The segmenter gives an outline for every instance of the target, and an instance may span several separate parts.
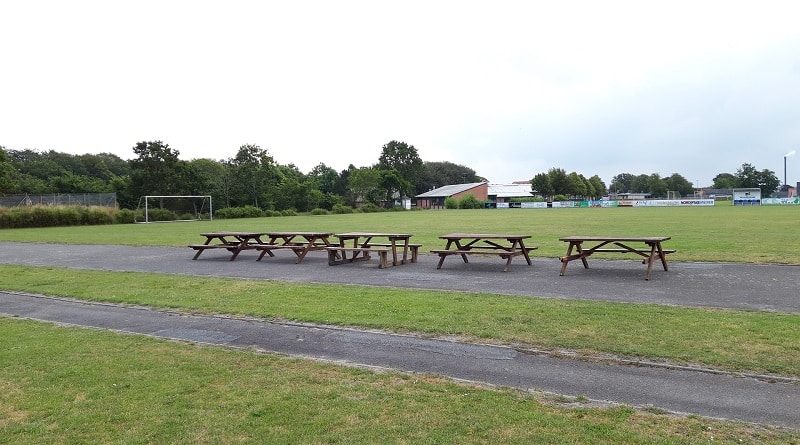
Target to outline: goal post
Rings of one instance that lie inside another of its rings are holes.
[[[186,221],[213,220],[213,207],[211,195],[147,195],[140,197],[137,210],[143,212],[144,221],[136,221],[141,223]],[[158,204],[154,206],[155,200],[158,200]],[[207,214],[207,218],[203,216]]]

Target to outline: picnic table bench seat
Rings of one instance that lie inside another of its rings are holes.
[[[239,243],[230,243],[226,244],[191,244],[187,247],[194,249],[196,253],[193,259],[197,259],[197,258],[204,250],[209,249],[226,249],[230,251],[233,251],[237,249]]]
[[[336,265],[370,259],[370,254],[373,253],[377,254],[379,258],[379,262],[378,269],[388,268],[388,253],[390,249],[389,247],[379,247],[375,246],[365,247],[356,247],[330,246],[325,248],[328,252],[329,265]],[[345,252],[359,252],[363,253],[360,257],[345,259],[345,255],[341,255]]]
[[[412,263],[416,263],[418,259],[418,251],[422,244],[408,244],[408,248],[410,251],[412,256],[411,261]],[[366,244],[369,247],[388,247],[386,248],[392,247],[392,243],[376,243],[370,242]],[[398,244],[398,247],[402,245],[403,244]]]
[[[286,249],[291,250],[297,253],[304,251],[307,247],[305,245],[297,244],[292,245],[292,244],[285,245],[275,244],[257,244],[253,246],[257,250],[261,252],[258,257],[256,261],[261,261],[264,256],[268,254],[272,256],[272,250],[284,250]]]

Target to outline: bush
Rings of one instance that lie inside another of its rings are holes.
[[[9,209],[0,209],[0,228],[52,227],[65,226],[110,224],[115,222],[115,214],[122,212],[115,209],[102,207],[62,206],[35,206],[31,207],[21,207]],[[127,213],[134,214],[129,209]]]
[[[293,209],[286,209],[281,211],[280,212],[280,216],[296,216],[297,214],[295,210]]]
[[[335,204],[332,209],[332,213],[337,214],[350,214],[354,213],[354,211],[353,207],[340,204]]]
[[[256,207],[247,205],[242,207],[230,207],[221,209],[214,212],[214,217],[221,219],[252,218],[265,216],[264,211]]]
[[[131,224],[135,223],[135,215],[136,215],[134,211],[129,209],[120,209],[114,213],[114,222],[118,224]]]
[[[81,213],[81,223],[85,225],[102,225],[111,224],[114,222],[114,218],[110,212],[97,207],[83,209]]]
[[[148,222],[165,221],[174,221],[178,219],[178,215],[167,209],[154,208],[148,210],[147,218]]]
[[[326,210],[321,208],[316,208],[311,210],[311,215],[327,215],[330,213]]]
[[[459,201],[458,205],[460,209],[471,209],[484,208],[483,202],[476,199],[474,195],[468,194]]]
[[[376,205],[372,203],[366,203],[359,208],[359,211],[363,213],[375,213],[380,212],[383,210],[381,208]]]
[[[444,203],[446,209],[458,209],[459,207],[459,201],[452,197],[446,197]]]

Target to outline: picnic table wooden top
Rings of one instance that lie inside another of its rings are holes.
[[[590,241],[588,242],[596,241],[600,242],[605,241],[613,242],[617,241],[624,242],[643,242],[650,243],[648,242],[659,243],[668,240],[672,237],[666,236],[647,236],[643,237],[629,236],[569,236],[565,237],[559,238],[560,241],[571,242]]]
[[[511,240],[518,239],[516,240],[531,238],[531,235],[505,234],[474,233],[451,233],[438,237],[441,239],[470,239],[468,238],[477,239],[504,239]]]
[[[391,233],[369,232],[347,232],[345,233],[339,233],[334,236],[341,238],[349,238],[372,237],[377,237],[400,238],[410,238],[413,234],[397,233]]]
[[[328,237],[334,234],[331,232],[326,232],[304,231],[277,231],[275,232],[266,232],[265,235],[270,236],[282,237],[283,236],[290,236],[313,237]]]
[[[233,231],[218,231],[214,232],[200,233],[201,236],[211,237],[230,236],[236,237],[240,236],[245,237],[250,237],[263,236],[267,234],[267,232],[255,232]]]

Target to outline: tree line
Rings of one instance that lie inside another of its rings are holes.
[[[381,207],[391,206],[405,196],[411,197],[429,190],[449,184],[486,181],[471,168],[450,162],[423,162],[413,145],[394,140],[382,146],[376,163],[367,167],[350,166],[339,172],[321,162],[304,174],[294,164],[278,164],[267,150],[252,144],[241,145],[233,157],[221,160],[205,159],[180,160],[180,152],[161,141],[142,141],[133,146],[134,159],[125,160],[111,153],[72,155],[55,151],[7,150],[0,145],[0,195],[19,194],[116,193],[119,207],[135,210],[142,195],[211,195],[217,208],[251,206],[266,210],[292,210],[304,212],[318,208],[330,210],[337,206],[352,206],[371,204]]]
[[[267,150],[252,144],[241,145],[233,157],[220,160],[206,159],[181,160],[179,151],[160,141],[142,141],[133,146],[134,159],[126,160],[109,153],[74,155],[54,151],[8,150],[0,145],[0,195],[19,194],[116,193],[120,208],[135,209],[142,195],[211,195],[217,208],[252,206],[266,210],[293,210],[303,212],[319,208],[329,210],[339,206],[355,206],[367,204],[388,208],[403,197],[411,197],[445,185],[486,181],[471,168],[450,162],[428,162],[421,159],[416,148],[404,142],[393,140],[381,147],[377,162],[367,167],[350,166],[339,172],[321,162],[304,174],[294,164],[278,164]],[[693,196],[694,186],[677,172],[665,178],[656,173],[635,175],[628,173],[616,174],[608,186],[596,175],[589,177],[559,168],[552,168],[548,171],[536,174],[530,181],[533,193],[549,198],[557,197],[597,199],[610,193],[646,193],[655,198],[666,197],[671,190],[682,196]],[[769,197],[781,184],[772,170],[757,170],[752,164],[744,164],[734,173],[721,173],[715,176],[712,189],[761,188],[762,196]]]

